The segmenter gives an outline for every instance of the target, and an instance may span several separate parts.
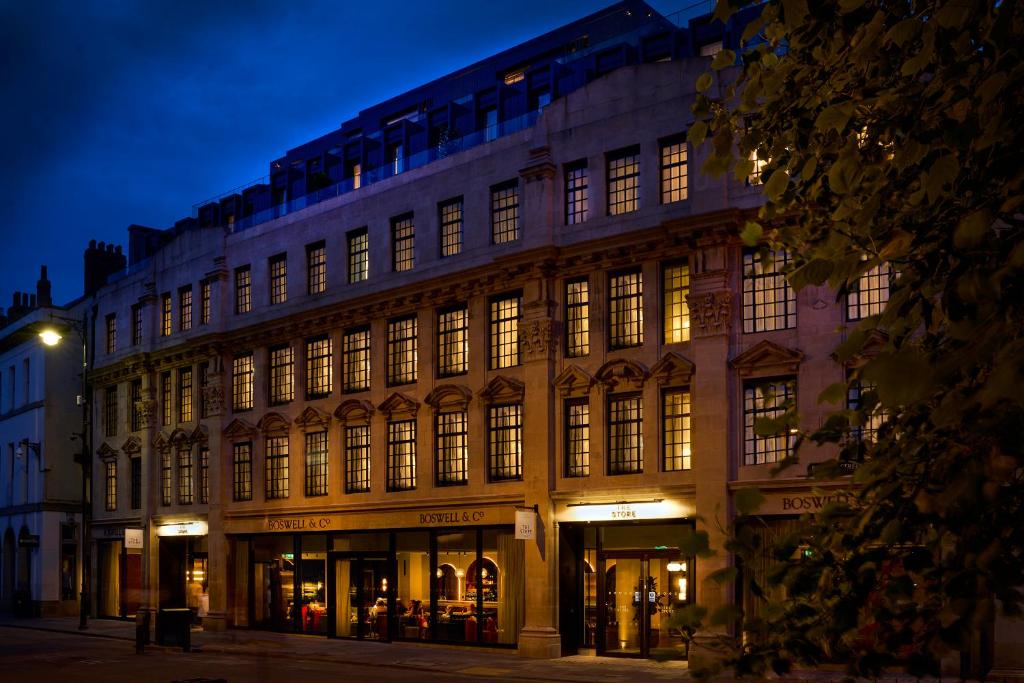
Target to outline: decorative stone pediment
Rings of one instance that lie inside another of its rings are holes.
[[[189,441],[194,444],[204,444],[208,443],[208,431],[205,425],[199,424],[196,427],[189,436]]]
[[[189,445],[189,434],[181,429],[175,429],[171,434],[169,438],[170,443],[179,448]]]
[[[295,420],[295,424],[300,427],[303,431],[318,431],[326,429],[330,425],[331,416],[325,412],[309,406],[307,406]]]
[[[868,331],[864,341],[859,349],[852,354],[843,364],[845,368],[859,368],[878,354],[888,342],[888,335],[882,331],[877,329],[873,329]],[[833,353],[832,356],[834,360],[839,361],[837,354]]]
[[[101,460],[106,461],[113,460],[117,458],[120,453],[105,442],[97,449],[97,455]]]
[[[278,435],[287,434],[290,424],[289,420],[279,413],[275,412],[268,412],[257,422],[257,429],[265,435]]]
[[[612,392],[631,391],[639,391],[650,374],[642,364],[623,359],[617,359],[606,363],[597,371],[596,378],[607,390]]]
[[[656,381],[659,386],[688,384],[695,370],[695,365],[683,356],[674,352],[669,352],[658,361],[651,369],[650,374]]]
[[[257,428],[249,422],[240,418],[235,418],[223,429],[223,434],[230,439],[249,439],[255,436],[258,432]]]
[[[478,396],[482,404],[487,405],[492,404],[503,403],[522,402],[525,389],[523,382],[504,376],[498,376],[493,379],[479,392]]]
[[[731,364],[738,372],[740,377],[770,376],[796,373],[804,355],[802,352],[784,347],[768,340],[763,340],[732,359]]]
[[[131,436],[121,445],[121,451],[128,455],[134,455],[141,452],[142,443],[136,436]]]
[[[153,447],[157,450],[161,451],[169,449],[171,445],[170,435],[162,431],[157,433],[157,434],[153,441]]]
[[[368,423],[375,411],[375,407],[369,401],[360,399],[349,399],[342,402],[334,412],[334,417],[338,419],[343,425],[349,423],[357,423],[364,424]]]
[[[401,417],[410,418],[416,415],[420,404],[416,401],[408,396],[400,392],[394,392],[378,406],[385,418],[390,420],[394,417]]]
[[[562,397],[585,396],[590,390],[597,380],[594,377],[578,366],[573,364],[564,369],[554,380],[554,385]]]
[[[464,410],[472,399],[472,391],[465,386],[452,384],[443,384],[435,388],[425,399],[425,403],[437,410],[444,408],[456,408]]]

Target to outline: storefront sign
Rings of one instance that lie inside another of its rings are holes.
[[[157,527],[157,536],[163,537],[205,536],[208,532],[208,524],[204,521],[193,521],[162,525]]]
[[[332,518],[324,516],[305,517],[267,518],[266,527],[267,531],[310,531],[327,530],[333,528],[333,522]]]
[[[568,504],[558,514],[558,522],[627,521],[678,518],[689,516],[693,511],[681,502],[675,500],[663,499],[665,500],[609,503],[584,503]]]
[[[470,508],[455,506],[416,509],[357,511],[341,513],[295,514],[278,516],[227,518],[224,523],[225,532],[230,534],[247,533],[317,533],[331,531],[379,529],[405,529],[419,527],[437,528],[463,526],[494,525],[512,525],[514,518],[514,506],[510,504]]]
[[[128,549],[142,549],[144,545],[144,533],[143,529],[124,529],[124,547]]]
[[[124,533],[124,527],[103,527],[94,530],[94,535],[104,538],[118,539],[123,537]]]
[[[486,514],[483,510],[462,511],[455,509],[456,510],[423,512],[419,514],[419,522],[421,525],[434,526],[447,526],[463,524],[481,523],[485,520]]]
[[[536,522],[537,514],[532,510],[516,510],[515,515],[515,539],[520,540],[534,540],[536,537]]]
[[[755,514],[764,515],[796,515],[820,512],[829,504],[843,503],[850,504],[855,501],[847,494],[836,491],[831,492],[813,491],[788,491],[783,493],[765,492],[765,499]]]

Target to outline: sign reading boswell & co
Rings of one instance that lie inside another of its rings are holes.
[[[505,516],[496,508],[481,509],[444,508],[427,510],[354,513],[342,515],[335,514],[317,515],[295,515],[265,518],[261,523],[262,530],[270,532],[308,532],[375,528],[382,529],[393,528],[438,527],[506,523],[506,517],[511,517],[511,511]],[[241,530],[241,525],[250,523],[229,524],[231,531]]]
[[[770,492],[764,491],[765,500],[755,514],[766,515],[796,515],[820,512],[829,504],[840,503],[852,503],[853,501],[849,495],[840,491],[830,492],[814,491]]]

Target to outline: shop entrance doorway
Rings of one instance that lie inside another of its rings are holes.
[[[340,552],[330,552],[328,556],[329,562],[328,619],[328,634],[332,637],[387,641],[391,641],[389,611],[394,608],[393,592],[394,588],[394,578],[391,574],[391,563],[386,554],[367,554]]]

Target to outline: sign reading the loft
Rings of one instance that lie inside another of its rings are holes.
[[[157,527],[157,536],[162,537],[176,537],[199,536],[207,535],[208,531],[208,524],[204,521],[193,521],[189,522],[174,523],[162,525]]]
[[[558,519],[562,522],[629,521],[684,517],[688,516],[689,512],[685,507],[677,501],[669,500],[654,500],[631,502],[627,501],[612,503],[579,503],[567,505],[564,510],[559,513]]]
[[[144,533],[143,529],[138,529],[126,528],[124,531],[124,547],[127,549],[142,549],[144,544]]]
[[[516,510],[515,515],[515,539],[520,540],[534,540],[536,537],[536,520],[537,514],[532,510]]]
[[[318,516],[304,517],[268,518],[266,522],[268,531],[311,531],[332,529],[334,520],[330,517]]]

